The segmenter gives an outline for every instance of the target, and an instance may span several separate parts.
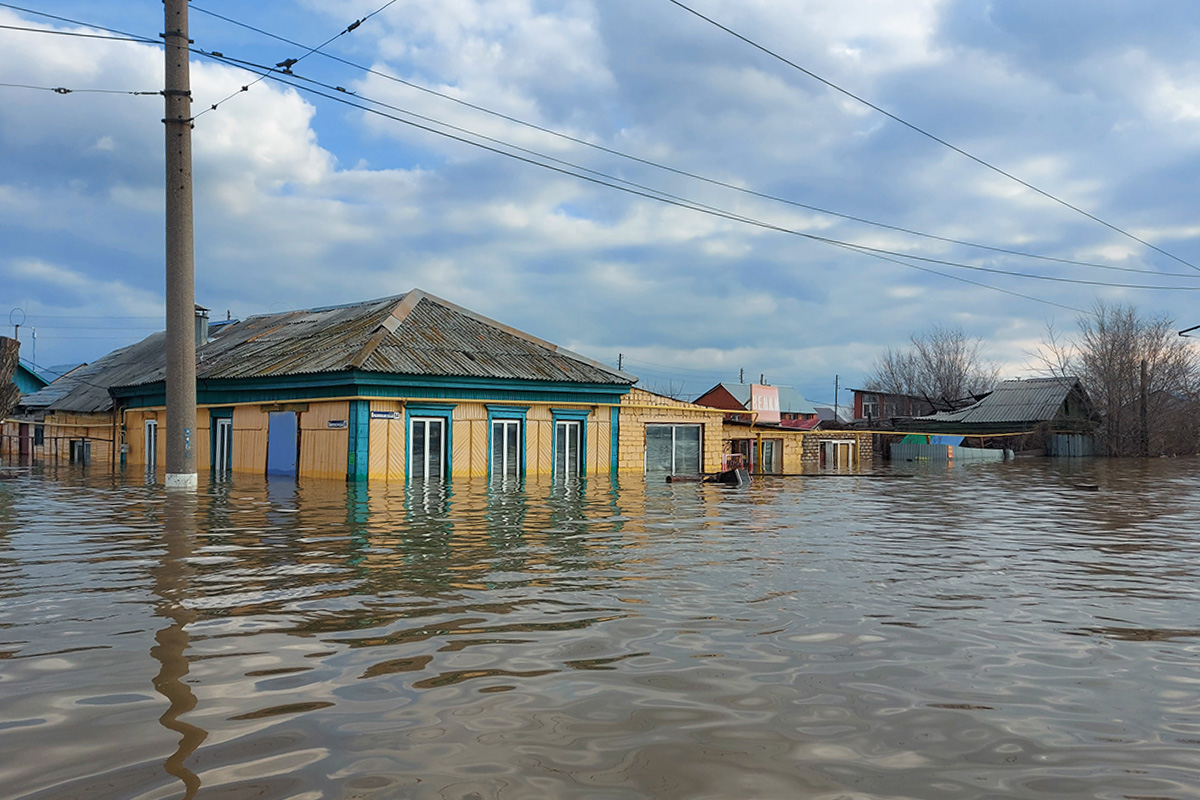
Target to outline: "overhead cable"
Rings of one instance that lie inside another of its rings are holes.
[[[728,212],[666,197],[661,194],[644,191],[571,170],[444,131],[355,102],[347,97],[327,93],[304,84],[290,81],[279,75],[271,75],[272,79],[294,88],[447,138],[568,176],[667,204],[758,227],[854,250],[863,254],[911,268],[1034,301],[1075,311],[1084,311],[1073,307],[970,280],[892,258],[884,254],[892,252],[818,236]],[[936,261],[940,264],[971,269],[976,267],[945,261]],[[911,254],[895,253],[899,257],[923,258]],[[1181,287],[1145,287],[1156,289],[1168,289]],[[1027,277],[1019,273],[1009,273],[1016,277]],[[332,91],[338,91],[336,87],[326,87]]]
[[[830,81],[690,7],[679,0],[666,0],[671,3],[731,35],[747,44],[816,80],[830,88],[868,107],[898,123],[1031,190],[1163,255],[1200,272],[1199,267],[1109,222],[982,159],[846,89]]]
[[[162,45],[159,39],[137,35],[124,31],[90,23],[86,23],[76,20],[3,2],[0,2],[1,7],[74,25],[100,30],[123,37],[124,40]],[[75,32],[59,31],[54,31],[32,28],[16,28],[17,29],[57,35],[76,36],[87,38],[113,38]],[[10,29],[16,26],[2,26]]]
[[[599,144],[500,112],[326,52],[317,52],[320,56],[364,72],[488,115],[601,152],[729,190],[870,226],[951,244],[1037,260],[1116,271],[1166,276],[1196,278],[1190,273],[1174,273],[1076,260],[1023,251],[932,234],[821,207],[745,187],[671,166]],[[192,4],[191,9],[298,48],[306,46],[268,31]]]
[[[0,87],[11,88],[21,88],[34,90],[47,91],[62,95],[80,93],[119,94],[141,96],[153,95],[162,96],[161,90],[147,91],[114,90],[98,89],[74,89],[63,87],[51,87],[9,83],[0,83]]]
[[[876,221],[807,204],[797,201],[757,191],[669,166],[597,144],[498,112],[486,108],[436,91],[402,79],[321,51],[321,49],[341,36],[356,29],[365,21],[393,4],[397,0],[391,0],[383,6],[351,24],[337,34],[316,47],[307,47],[269,32],[193,5],[195,10],[264,35],[295,46],[305,48],[307,52],[298,57],[284,60],[273,68],[265,65],[256,65],[256,69],[251,69],[250,63],[225,57],[219,52],[194,48],[193,52],[227,61],[258,73],[259,77],[249,84],[248,83],[195,116],[199,117],[239,94],[248,91],[251,86],[261,81],[276,70],[280,70],[285,74],[292,74],[290,67],[304,58],[315,53],[355,68],[494,116],[585,146],[630,160],[707,183],[761,198],[828,215],[872,226],[942,242],[1020,257],[1047,261],[1067,265],[1088,267],[1116,271],[1155,275],[1163,277],[1195,277],[1188,273],[1178,273],[1157,271],[1075,260],[1041,254],[1032,253],[941,236]],[[106,39],[111,38],[120,40],[154,44],[162,44],[156,40],[93,24],[55,15],[35,11],[7,3],[0,2],[0,6],[65,22],[120,34],[120,36],[108,37],[32,28],[15,28],[25,31],[63,35],[72,35]],[[1163,253],[1188,266],[1194,266],[1165,252]],[[702,16],[683,5],[677,4],[686,9]],[[1130,286],[1128,288],[1159,288]],[[130,92],[130,94],[158,94],[146,93]],[[13,28],[16,26],[0,26],[0,28]],[[339,87],[333,87],[341,91],[347,91]],[[1109,285],[1098,282],[1097,285]],[[401,111],[410,114],[414,112]],[[1070,282],[1071,279],[1061,279]],[[739,35],[731,31],[734,36]]]
[[[313,54],[320,51],[338,38],[357,29],[363,22],[394,4],[398,0],[389,0],[383,6],[360,19],[356,20],[341,31],[315,47],[307,48],[306,52],[297,57],[286,58],[282,61],[275,64],[274,68],[263,74],[249,84],[242,86],[236,91],[195,115],[193,120],[209,112],[217,109],[220,105],[241,93],[246,92],[255,84],[263,80],[272,72],[279,70],[285,74],[291,74],[293,66]]]
[[[1145,290],[1200,291],[1200,286],[1159,286],[1143,284],[1127,284],[1026,273],[960,262],[844,241],[770,223],[649,187],[502,140],[359,95],[352,95],[357,99],[468,136],[534,157],[528,158],[389,114],[355,103],[349,104],[428,131],[544,167],[642,196],[715,216],[862,252],[911,259],[939,265],[1028,279],[1102,287]],[[345,93],[343,89],[295,74],[288,75],[286,80],[276,74],[273,78],[296,88],[304,88],[304,82],[328,90]],[[342,100],[316,91],[317,95]],[[544,162],[562,165],[560,169]]]

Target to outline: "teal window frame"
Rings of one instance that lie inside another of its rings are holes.
[[[579,465],[578,478],[584,478],[587,473],[587,445],[588,423],[591,417],[591,411],[587,409],[558,409],[552,408],[551,463],[552,476],[557,477],[557,452],[558,446],[557,427],[559,422],[580,422],[579,457]]]
[[[405,408],[405,481],[411,483],[412,472],[411,468],[412,446],[412,423],[414,419],[440,418],[445,421],[444,439],[445,457],[441,479],[444,483],[450,481],[452,474],[453,444],[453,414],[456,404],[424,403],[406,403]]]
[[[520,420],[520,466],[517,477],[522,483],[525,479],[527,466],[527,415],[529,406],[502,405],[487,404],[488,418],[488,442],[487,447],[488,469],[488,479],[490,484],[492,476],[494,422],[498,420]]]

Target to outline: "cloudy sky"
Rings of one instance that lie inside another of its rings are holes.
[[[648,388],[692,394],[739,376],[795,386],[815,402],[833,402],[835,374],[843,387],[859,385],[882,351],[935,324],[962,327],[1009,376],[1024,376],[1048,322],[1067,332],[1096,300],[1129,303],[1187,326],[1200,324],[1200,227],[1195,196],[1200,158],[1200,5],[1191,0],[1140,3],[1105,0],[685,0],[703,18],[670,0],[392,0],[296,0],[267,3],[197,0],[191,4],[195,171],[196,299],[217,318],[358,301],[421,288],[607,363],[623,362]],[[163,23],[161,0],[29,0],[0,7],[0,325],[21,320],[22,356],[45,366],[91,360],[164,327],[162,97],[163,67],[159,45],[70,35],[107,29],[157,42]],[[289,77],[253,69],[300,57]],[[1005,171],[1058,200],[1039,194],[986,165]],[[874,256],[820,239],[876,248]]]

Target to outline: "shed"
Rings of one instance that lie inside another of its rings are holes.
[[[1080,381],[1074,377],[1047,377],[1004,381],[989,395],[968,407],[955,411],[897,420],[895,429],[933,433],[980,435],[1029,432],[1042,425],[1049,425],[1053,430],[1063,432],[1090,432],[1097,426],[1099,418]]]

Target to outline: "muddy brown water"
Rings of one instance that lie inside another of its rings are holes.
[[[757,479],[748,490],[627,480],[562,487],[536,482],[496,492],[481,482],[456,481],[450,492],[334,482],[202,479],[195,496],[170,494],[140,474],[64,468],[27,471],[0,483],[0,798],[1200,798],[1200,461],[1052,461],[952,467],[904,466],[902,475]]]

